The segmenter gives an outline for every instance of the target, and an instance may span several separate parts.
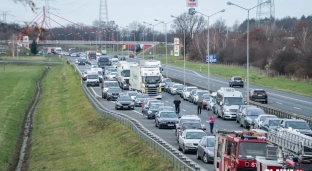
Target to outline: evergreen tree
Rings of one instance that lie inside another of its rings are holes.
[[[35,56],[39,51],[37,49],[37,44],[35,40],[33,40],[31,44],[30,48],[31,54],[32,52]]]

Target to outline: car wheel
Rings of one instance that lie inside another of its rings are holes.
[[[110,101],[110,98],[107,98],[107,101]]]
[[[267,101],[266,99],[265,104],[268,104],[268,100]]]
[[[203,161],[204,163],[208,163],[208,157],[206,153],[204,153],[203,157]]]
[[[198,153],[198,149],[196,153],[196,157],[199,161],[201,159]]]
[[[184,145],[183,146],[182,151],[185,155],[187,152]]]
[[[133,108],[130,109],[133,110],[134,110],[134,106]]]
[[[147,119],[151,119],[150,118],[147,114]]]

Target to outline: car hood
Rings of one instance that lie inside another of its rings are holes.
[[[224,109],[234,109],[238,110],[239,109],[239,105],[234,105],[228,106],[224,105],[224,107],[223,105]]]
[[[118,103],[123,104],[129,104],[133,102],[131,101],[118,101]]]
[[[205,153],[210,154],[212,154],[213,156],[214,152],[214,147],[206,147],[205,149]]]
[[[167,122],[178,122],[179,120],[177,115],[177,118],[160,118],[159,120]]]
[[[145,98],[138,98],[135,100],[140,101],[141,101],[141,102],[145,100]]]
[[[184,143],[199,143],[200,139],[184,139]]]
[[[130,96],[132,100],[134,100],[136,96]]]
[[[301,132],[300,133],[310,136],[312,136],[312,131],[308,129],[301,129],[297,131]]]

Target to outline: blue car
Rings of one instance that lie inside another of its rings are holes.
[[[159,107],[164,106],[164,103],[150,103],[152,104],[145,109],[147,110],[143,110],[143,116],[145,116],[146,114],[147,118],[148,119],[153,119],[155,118],[155,114],[157,111]]]

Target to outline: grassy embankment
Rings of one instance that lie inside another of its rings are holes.
[[[71,67],[67,66],[58,66],[51,69],[43,82],[43,93],[34,115],[34,128],[32,136],[32,143],[31,152],[29,160],[29,170],[106,170],[112,171],[131,170],[162,170],[173,170],[169,164],[149,147],[137,138],[135,134],[122,125],[111,120],[99,116],[88,100],[80,86],[80,78]]]
[[[271,77],[263,75],[254,70],[250,70],[250,83],[253,84],[271,88],[284,91],[298,94],[312,97],[312,83],[304,82],[297,81],[284,78]],[[210,72],[212,75],[224,78],[229,79],[233,76],[242,76],[244,79],[246,76],[246,69],[242,67],[226,65],[210,65]],[[191,70],[201,72],[207,74],[207,65],[204,63],[186,61],[186,68]],[[172,56],[168,54],[168,64],[174,66],[183,68],[184,65],[183,56],[177,57]],[[164,55],[160,58],[156,56],[156,59],[162,61],[163,65],[166,63],[165,52],[165,46],[157,46],[156,52]],[[142,55],[139,56],[142,57]],[[149,56],[144,56],[147,57]]]
[[[24,60],[39,61],[43,61],[60,62],[65,62],[68,60],[65,58],[59,58],[58,56],[54,56],[50,55],[48,56],[44,56],[46,57],[40,56],[19,56],[18,59],[15,55],[14,59],[12,56],[2,56],[1,55],[0,60]]]
[[[0,119],[0,170],[8,170],[10,167],[14,169],[15,163],[18,158],[20,148],[19,143],[21,140],[19,137],[20,132],[23,125],[23,121],[26,115],[26,111],[34,98],[36,91],[36,81],[40,78],[42,74],[44,69],[44,65],[24,64],[8,64],[0,63]]]

